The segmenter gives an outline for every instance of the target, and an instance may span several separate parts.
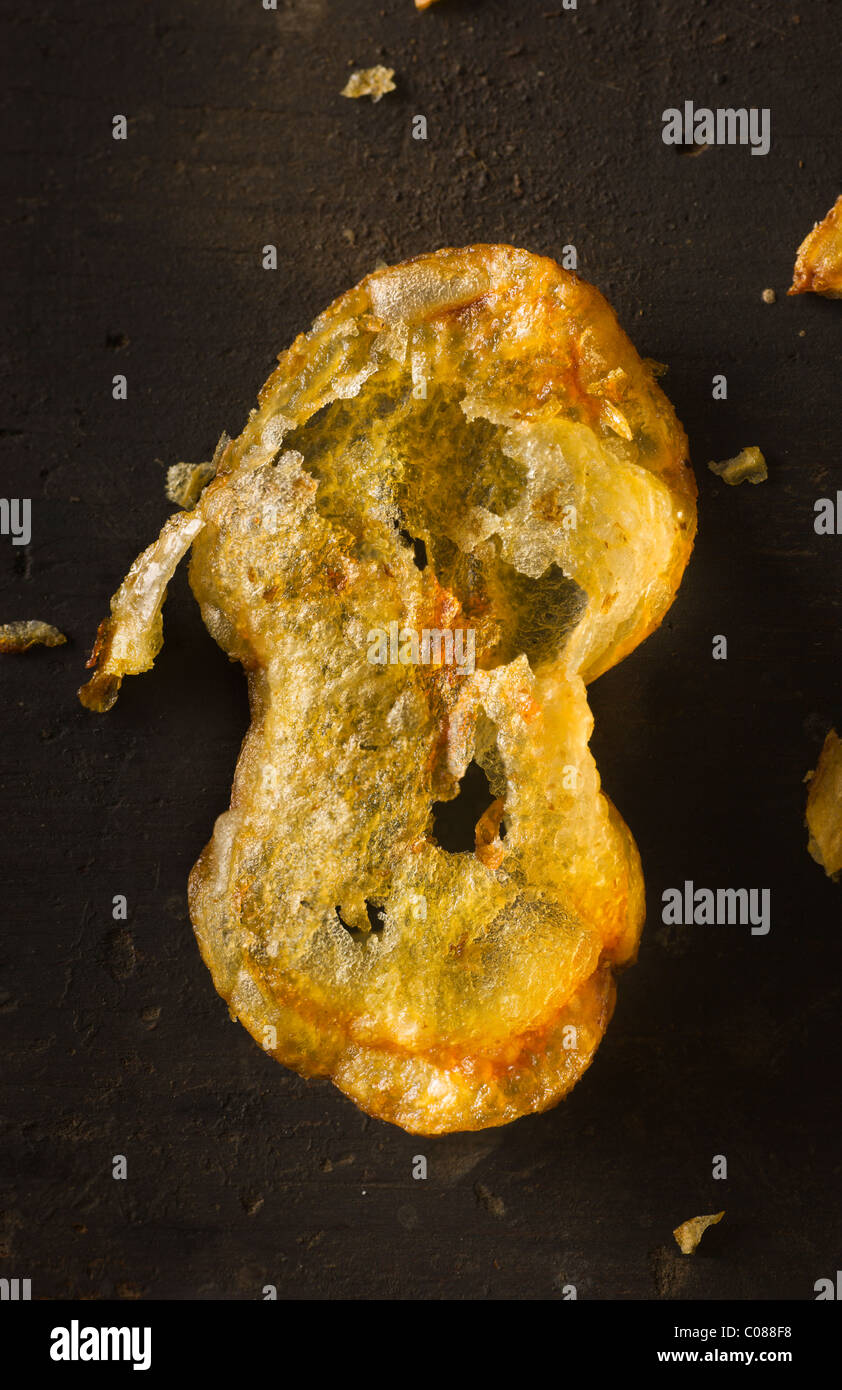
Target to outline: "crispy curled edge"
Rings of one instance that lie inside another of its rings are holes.
[[[814,226],[799,248],[794,269],[792,285],[788,291],[789,296],[812,292],[831,298],[842,298],[842,194],[836,202],[822,221]]]
[[[168,519],[159,536],[134,562],[126,578],[111,601],[111,614],[100,625],[88,666],[94,668],[93,677],[77,692],[81,703],[94,712],[107,712],[116,702],[123,676],[150,670],[163,642],[162,607],[166,597],[167,587],[178,565],[204,524],[202,516],[192,512],[176,514]]]
[[[267,989],[245,952],[231,938],[210,940],[193,914],[200,949],[222,997],[265,1050],[304,1075],[325,1075],[368,1112],[420,1134],[497,1125],[557,1103],[589,1065],[613,1010],[614,986],[609,962],[603,962],[550,1019],[545,1016],[539,1028],[512,1040],[504,1058],[478,1056],[460,1060],[410,1054],[397,1046],[360,1044],[310,1011],[299,995],[284,999]],[[269,406],[306,367],[315,343],[333,337],[343,321],[385,316],[415,322],[461,312],[482,300],[482,285],[493,286],[511,263],[529,262],[537,282],[561,282],[592,354],[596,340],[603,358],[616,352],[637,379],[644,369],[601,295],[545,259],[505,247],[479,246],[439,252],[375,273],[338,300],[280,358],[280,365],[260,394],[260,410],[226,452],[218,477],[203,497],[224,486],[259,439]],[[114,704],[122,675],[148,669],[161,643],[161,606],[174,568],[204,524],[199,514],[171,517],[158,540],[139,558],[112,603],[112,617],[102,626],[92,660],[96,674],[79,695],[89,708],[103,710]],[[676,533],[669,569],[641,594],[635,613],[607,647],[594,640],[585,651],[585,633],[579,633],[577,666],[587,681],[611,667],[658,626],[677,589],[693,544],[695,484],[686,466],[686,440],[668,404],[649,377],[660,411],[668,416],[669,447],[652,470],[670,490],[682,534]],[[615,947],[614,962],[633,960],[643,917],[643,882],[637,850],[630,834],[609,802],[609,813],[624,844],[628,898],[623,908],[628,921],[626,940]],[[593,400],[593,416],[622,439],[633,438],[625,415],[609,397]],[[212,877],[219,846],[215,835],[191,874],[191,909],[197,877]],[[578,1049],[569,1053],[563,1046],[565,1029],[573,1023],[579,1031]],[[282,1040],[274,1049],[265,1045],[266,1027],[275,1027]],[[595,338],[591,316],[595,315],[604,339]],[[313,406],[297,418],[307,420]]]

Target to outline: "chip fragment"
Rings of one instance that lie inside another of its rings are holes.
[[[828,876],[839,882],[842,875],[842,741],[833,728],[827,734],[816,769],[808,775],[809,788],[807,800],[806,819],[809,832],[808,850],[814,860],[822,866]]]
[[[351,98],[359,98],[370,95],[374,103],[379,102],[384,95],[396,89],[393,79],[395,70],[381,65],[377,65],[370,68],[356,71],[352,73],[342,91],[341,95]]]
[[[376,271],[329,307],[280,359],[241,435],[229,444],[194,510],[176,515],[133,566],[100,630],[83,702],[95,710],[111,707],[124,674],[149,668],[162,640],[161,605],[176,563],[192,545],[190,581],[210,633],[247,672],[252,718],[236,770],[231,803],[190,876],[190,910],[199,945],[220,994],[264,1049],[305,1076],[328,1076],[366,1112],[421,1134],[486,1128],[556,1104],[589,1065],[612,1012],[615,968],[633,961],[644,916],[643,878],[632,835],[604,794],[588,744],[592,726],[585,683],[617,663],[660,623],[682,578],[695,533],[695,483],[686,462],[686,439],[671,407],[598,292],[548,260],[507,246],[477,246],[439,252]],[[472,763],[483,769],[491,800],[464,849],[449,851],[437,839],[435,808],[456,799]]]
[[[674,1229],[673,1234],[683,1254],[692,1254],[697,1248],[705,1232],[710,1226],[718,1224],[726,1213],[722,1211],[716,1214],[698,1216],[688,1220]]]
[[[53,626],[38,620],[23,620],[0,625],[0,653],[20,653],[36,645],[43,645],[53,647],[66,643],[66,636]]]
[[[709,461],[708,468],[730,486],[735,486],[747,481],[752,484],[758,484],[768,479],[768,470],[764,456],[758,446],[748,446],[740,451],[738,455],[722,462]]]
[[[816,224],[799,248],[794,269],[793,282],[787,294],[794,295],[812,292],[833,298],[842,298],[842,194],[820,224]]]

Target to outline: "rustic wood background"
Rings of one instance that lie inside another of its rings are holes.
[[[33,1298],[255,1299],[272,1283],[282,1298],[558,1299],[569,1282],[583,1299],[813,1298],[813,1283],[839,1265],[840,893],[806,854],[803,781],[832,722],[841,730],[840,537],[814,535],[813,502],[842,488],[838,423],[842,304],[785,297],[797,244],[840,192],[840,9],[834,0],[581,0],[574,14],[559,0],[446,0],[422,15],[406,0],[240,0],[53,0],[3,8],[3,447],[5,496],[33,498],[31,545],[0,537],[1,619],[44,617],[69,634],[67,647],[2,658],[3,760],[3,1184],[0,1274],[33,1278]],[[244,681],[206,634],[182,573],[170,589],[164,650],[152,674],[128,682],[113,714],[94,718],[74,700],[91,640],[117,582],[166,517],[165,464],[209,457],[221,429],[239,431],[278,350],[376,262],[476,240],[502,240],[552,255],[575,243],[581,274],[607,293],[640,351],[670,365],[664,383],[689,433],[700,489],[700,539],[678,600],[659,633],[592,688],[597,765],[642,849],[651,910],[638,965],[622,980],[616,1016],[590,1073],[561,1108],[493,1132],[423,1141],[363,1116],[326,1083],[307,1083],[276,1066],[227,1015],[194,945],[184,900],[187,873],[223,808],[247,714]],[[773,145],[767,158],[724,147],[689,155],[662,145],[661,110],[681,102],[771,108]],[[684,882],[772,889],[772,931],[660,925],[660,893]],[[756,442],[769,457],[769,483],[729,490],[704,465]],[[339,96],[351,66],[392,65],[399,89],[376,105]],[[679,1254],[670,1232],[684,1218],[724,1207],[727,1215],[692,1259]],[[728,375],[729,400],[712,401],[712,374]],[[712,1156],[728,1156],[728,1182],[711,1181]],[[278,244],[279,270],[262,270],[261,247]],[[112,1155],[127,1155],[128,1181],[112,1180]],[[728,661],[712,661],[712,637],[728,636]],[[128,896],[128,922],[111,920],[116,893]],[[429,120],[428,141],[411,139],[413,114]],[[128,400],[112,400],[111,377],[127,375]],[[128,140],[111,139],[115,113],[128,116]],[[410,1176],[417,1153],[429,1160],[427,1181]]]

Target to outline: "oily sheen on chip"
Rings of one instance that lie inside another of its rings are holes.
[[[585,684],[630,653],[660,622],[681,580],[695,532],[695,489],[684,434],[669,403],[599,293],[547,259],[503,245],[444,250],[374,273],[334,303],[281,357],[240,437],[220,442],[216,474],[191,510],[174,515],[131,569],[100,629],[82,702],[94,710],[111,708],[124,675],[149,669],[161,645],[165,586],[191,546],[190,582],[211,635],[247,672],[252,713],[230,800],[189,880],[190,911],[200,948],[220,994],[264,1049],[304,1076],[327,1076],[364,1111],[419,1133],[481,1129],[556,1104],[589,1065],[613,1010],[613,969],[633,961],[644,916],[644,883],[633,837],[604,793],[588,744],[592,724]],[[472,760],[485,771],[494,800],[477,825],[475,849],[452,853],[435,840],[433,805],[453,799]],[[402,643],[399,660],[370,660],[373,634],[396,628]],[[450,662],[442,635],[459,631],[475,661]],[[410,636],[427,630],[441,637],[432,657],[414,659]]]

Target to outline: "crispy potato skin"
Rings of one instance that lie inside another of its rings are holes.
[[[192,545],[191,584],[211,634],[248,674],[252,719],[236,770],[230,805],[190,876],[190,910],[199,946],[221,995],[267,1053],[306,1076],[327,1076],[363,1110],[417,1134],[479,1129],[550,1107],[571,1089],[591,1061],[614,1007],[614,970],[634,960],[644,916],[643,876],[633,837],[603,792],[588,745],[592,724],[585,684],[624,657],[659,624],[681,580],[695,533],[695,490],[685,438],[671,407],[600,294],[549,260],[510,247],[481,245],[442,251],[376,272],[339,299],[283,354],[241,436],[227,445],[194,511],[172,520],[114,597],[87,703],[102,708],[127,672],[147,668],[160,643],[162,594],[179,555]],[[453,798],[472,758],[485,770],[494,800],[477,825],[475,852],[448,853],[436,840],[433,805]],[[436,631],[475,642],[475,662],[372,657],[372,636],[393,624],[404,633]],[[407,537],[423,542],[428,564],[420,569]]]
[[[816,224],[800,246],[795,265],[792,285],[788,292],[791,296],[811,292],[834,298],[842,298],[842,194],[833,206],[821,222]]]

